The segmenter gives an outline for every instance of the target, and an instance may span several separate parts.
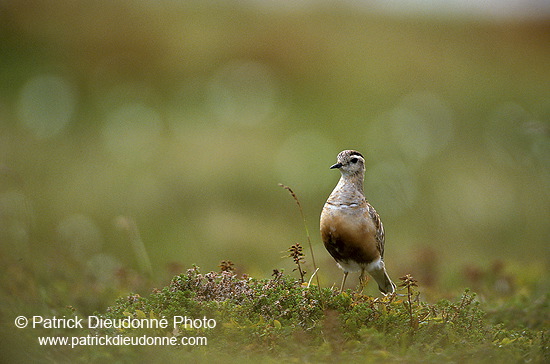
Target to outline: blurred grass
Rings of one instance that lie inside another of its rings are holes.
[[[275,10],[252,5],[191,2],[3,2],[0,13],[0,251],[7,273],[1,281],[9,316],[22,305],[29,311],[78,304],[85,313],[104,308],[119,294],[131,291],[146,292],[193,263],[210,271],[223,259],[233,260],[243,272],[265,278],[276,268],[292,269],[291,262],[280,260],[288,246],[306,240],[295,203],[276,184],[289,184],[301,199],[313,240],[322,285],[331,286],[341,275],[316,235],[320,210],[339,175],[328,169],[341,149],[355,148],[367,156],[366,196],[382,216],[387,232],[386,261],[393,278],[408,273],[430,284],[436,297],[459,291],[491,273],[492,266],[503,263],[515,290],[532,294],[549,290],[544,278],[549,267],[549,172],[550,68],[549,27],[547,21],[493,21],[470,19],[395,18],[345,7]],[[134,221],[153,267],[152,278],[144,275],[129,232],[116,221]]]

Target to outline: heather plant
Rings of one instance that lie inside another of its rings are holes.
[[[331,288],[314,289],[303,284],[301,276],[297,279],[276,270],[271,279],[256,279],[246,275],[238,276],[231,270],[203,273],[195,265],[185,273],[175,276],[167,287],[155,290],[148,296],[132,295],[118,299],[101,317],[114,319],[128,317],[165,317],[184,316],[215,319],[218,324],[213,330],[192,330],[184,325],[155,334],[182,336],[189,333],[207,335],[211,347],[231,352],[244,346],[256,355],[279,355],[292,357],[300,353],[321,360],[329,360],[333,355],[343,358],[353,355],[374,353],[374,357],[413,358],[436,358],[444,350],[449,359],[471,358],[474,353],[494,351],[500,353],[519,345],[525,357],[538,359],[547,354],[547,339],[543,332],[524,335],[509,331],[501,325],[491,324],[474,293],[467,290],[455,301],[447,300],[431,303],[421,300],[417,281],[410,275],[401,278],[401,287],[396,294],[380,297],[370,297],[350,290],[340,293]],[[125,329],[124,335],[138,335],[142,329]]]

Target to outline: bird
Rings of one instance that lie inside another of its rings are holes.
[[[381,219],[373,206],[369,204],[365,197],[363,187],[365,168],[365,158],[361,153],[355,150],[344,150],[337,155],[337,163],[331,166],[330,169],[338,169],[341,173],[341,177],[323,207],[320,218],[320,232],[325,247],[344,274],[340,290],[343,291],[348,273],[361,271],[359,279],[361,291],[368,280],[367,271],[377,283],[380,291],[384,294],[390,294],[395,292],[396,286],[391,280],[386,270],[384,260],[385,231]]]

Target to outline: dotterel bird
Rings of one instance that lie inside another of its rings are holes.
[[[339,169],[341,177],[338,183],[328,198],[322,210],[320,221],[320,228],[322,239],[327,250],[344,272],[341,288],[343,290],[348,273],[360,271],[360,284],[362,288],[367,280],[366,271],[370,274],[378,284],[380,291],[385,294],[394,293],[395,285],[388,276],[383,259],[384,251],[385,235],[383,226],[379,216],[375,210],[367,201],[364,195],[363,188],[365,165],[365,160],[362,154],[353,150],[344,150],[338,154],[336,164],[332,165],[330,169]]]

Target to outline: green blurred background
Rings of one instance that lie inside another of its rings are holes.
[[[297,242],[307,247],[306,233],[296,204],[278,182],[291,186],[302,202],[323,286],[339,285],[341,273],[323,247],[318,232],[318,218],[324,202],[340,176],[329,168],[341,149],[359,149],[367,157],[366,196],[379,212],[386,227],[386,264],[393,279],[410,272],[424,289],[444,296],[474,285],[482,277],[495,274],[505,280],[504,293],[518,288],[533,292],[548,290],[550,219],[549,189],[550,185],[550,25],[547,18],[506,18],[390,15],[366,6],[311,4],[277,6],[276,2],[126,1],[10,1],[0,3],[0,259],[6,273],[1,280],[10,325],[13,315],[72,306],[87,313],[104,309],[118,296],[133,291],[145,294],[196,263],[204,272],[216,269],[221,260],[233,260],[239,272],[268,278],[276,267],[292,274],[293,264],[284,251]],[[306,248],[307,271],[312,272],[310,253]],[[367,292],[378,294],[371,283]]]

